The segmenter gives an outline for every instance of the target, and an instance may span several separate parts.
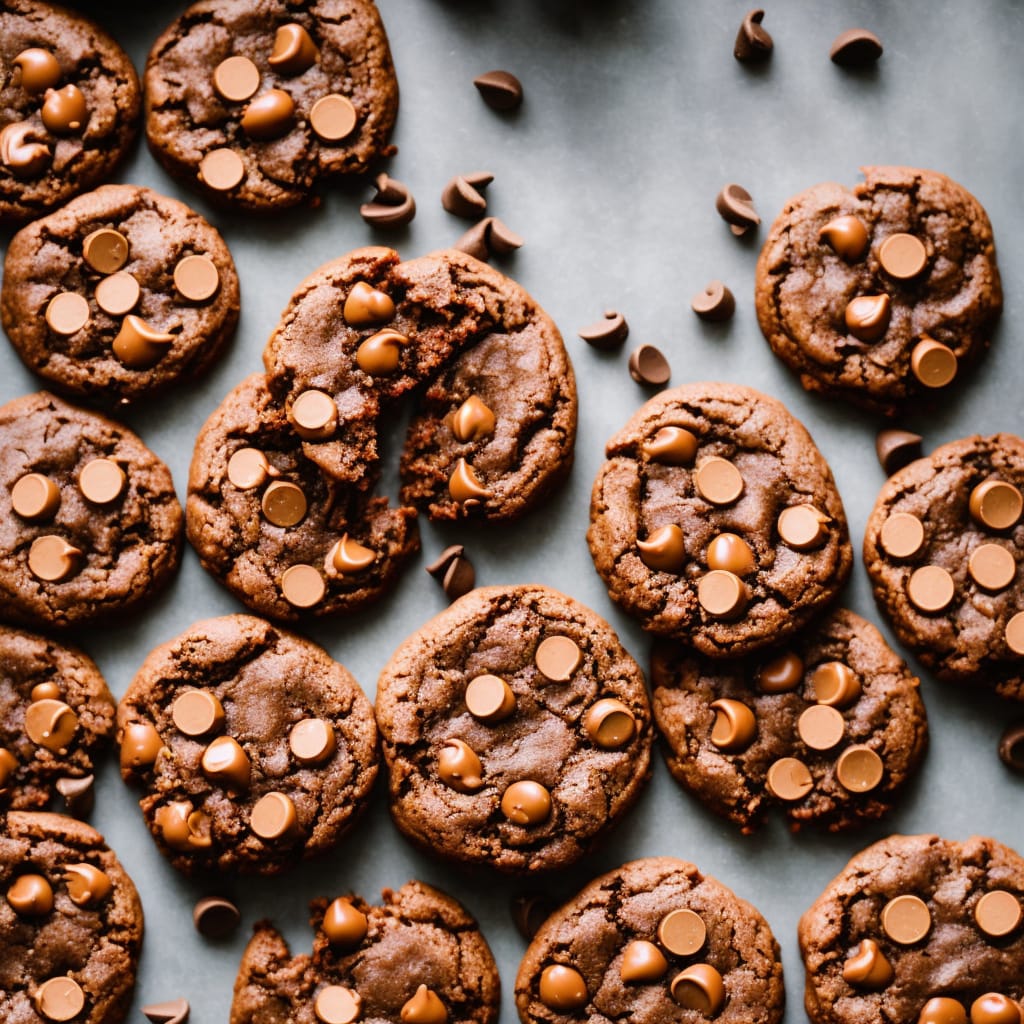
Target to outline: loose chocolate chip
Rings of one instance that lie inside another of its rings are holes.
[[[760,218],[754,207],[751,195],[737,183],[725,184],[716,199],[716,208],[720,216],[729,224],[734,235],[741,236],[750,229],[760,224]]]
[[[882,56],[883,46],[879,38],[867,29],[856,28],[845,31],[835,38],[830,49],[830,59],[838,65],[846,67],[865,67],[875,62]]]
[[[193,922],[197,931],[205,937],[213,939],[224,939],[236,930],[240,922],[240,912],[234,903],[221,897],[206,897],[198,900],[193,909]]]
[[[452,562],[457,558],[463,555],[465,550],[463,545],[451,545],[442,552],[435,561],[425,567],[425,571],[437,579],[442,580]]]
[[[524,239],[510,229],[499,218],[489,218],[490,226],[487,238],[487,242],[491,251],[500,256],[509,255],[524,244]]]
[[[416,210],[415,202],[407,186],[391,178],[385,173],[380,173],[375,180],[377,195],[372,203],[361,204],[359,213],[367,223],[376,227],[397,227],[406,225],[414,219]]]
[[[629,329],[625,318],[615,310],[607,310],[604,314],[604,318],[579,331],[579,337],[593,347],[602,350],[609,350],[619,347],[628,337]]]
[[[69,816],[79,819],[85,818],[92,812],[95,802],[94,783],[95,777],[91,774],[80,778],[59,778],[55,786],[64,800],[65,811]]]
[[[152,1024],[185,1024],[189,1017],[190,1007],[188,1001],[182,998],[177,1000],[142,1007],[142,1012]]]
[[[746,15],[737,34],[734,46],[734,57],[741,62],[759,62],[767,60],[771,55],[773,47],[773,40],[771,36],[761,25],[764,15],[764,11],[760,9],[753,9]]]
[[[696,294],[691,301],[691,308],[701,319],[712,322],[722,322],[731,318],[735,310],[735,301],[732,291],[720,281],[714,280],[707,285],[703,291]]]
[[[474,588],[475,584],[475,570],[472,564],[467,558],[459,556],[452,560],[443,578],[442,584],[444,592],[450,601],[456,600]]]
[[[1000,758],[1006,766],[1016,773],[1024,774],[1024,718],[1008,726],[1004,731],[999,741],[998,752]]]
[[[878,459],[885,473],[890,476],[911,462],[922,457],[922,436],[908,431],[897,429],[884,429],[876,436],[876,451]]]
[[[501,70],[495,70],[483,74],[474,79],[473,83],[479,92],[485,103],[494,110],[503,111],[509,111],[515,109],[523,102],[523,90],[520,82],[512,73]]]
[[[547,918],[557,908],[558,904],[550,898],[542,894],[523,893],[512,898],[510,909],[513,921],[517,929],[526,941],[531,941]]]
[[[652,387],[659,387],[668,383],[671,373],[671,369],[667,360],[660,350],[650,345],[641,345],[630,354],[628,365],[630,374],[635,381],[642,385]]]
[[[453,177],[442,192],[441,200],[443,208],[454,215],[468,219],[477,219],[486,211],[487,199],[480,191],[493,181],[493,175],[482,171]]]
[[[490,217],[482,220],[472,227],[455,243],[454,248],[464,252],[486,263],[492,254],[507,255],[524,244],[524,239],[515,233],[497,218]]]

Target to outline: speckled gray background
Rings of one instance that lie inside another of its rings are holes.
[[[167,178],[142,146],[119,176],[185,199],[214,220],[234,253],[242,281],[242,324],[232,349],[204,381],[131,414],[130,422],[172,469],[182,499],[194,434],[225,393],[259,364],[263,344],[296,283],[320,263],[360,244],[391,243],[409,257],[454,242],[466,225],[440,208],[440,190],[453,174],[490,169],[489,210],[528,240],[515,256],[499,264],[532,293],[560,325],[578,373],[581,415],[575,470],[551,508],[517,526],[496,531],[423,528],[424,554],[392,597],[370,612],[309,630],[374,695],[376,676],[399,641],[445,604],[439,588],[421,569],[447,542],[465,541],[483,583],[538,581],[563,589],[609,618],[637,659],[646,664],[647,639],[609,603],[593,570],[584,540],[590,487],[606,440],[647,396],[625,371],[628,347],[645,341],[662,347],[673,365],[673,383],[713,378],[747,383],[781,398],[808,427],[834,468],[857,546],[882,476],[873,451],[876,419],[807,396],[770,353],[758,330],[752,302],[754,263],[767,227],[738,242],[714,212],[714,196],[725,181],[742,182],[769,223],[788,196],[822,179],[852,183],[863,163],[903,163],[943,170],[975,192],[992,217],[1006,293],[1006,312],[990,353],[968,390],[931,416],[909,418],[930,447],[975,431],[1020,430],[1024,369],[1017,329],[1024,293],[1024,230],[1019,99],[1024,89],[1024,5],[1013,0],[774,3],[764,19],[777,47],[768,66],[741,66],[731,57],[734,35],[747,7],[732,0],[655,0],[561,3],[556,0],[382,0],[403,95],[390,173],[411,187],[419,206],[411,227],[387,234],[364,225],[356,208],[373,190],[357,186],[328,195],[321,208],[264,220],[212,211]],[[569,876],[542,883],[566,898],[596,874],[637,856],[672,853],[692,860],[761,908],[782,944],[789,1002],[786,1022],[802,1021],[803,974],[795,942],[796,920],[853,852],[890,832],[988,833],[1024,850],[1023,779],[1010,776],[995,755],[1003,724],[1024,712],[980,693],[940,686],[923,676],[933,740],[923,773],[895,815],[880,825],[846,836],[790,835],[778,822],[746,839],[678,791],[658,757],[651,786],[612,841]],[[413,852],[389,823],[382,786],[360,828],[332,856],[277,880],[190,884],[164,865],[111,758],[103,768],[94,818],[138,884],[147,914],[147,934],[132,1021],[143,1004],[186,996],[194,1024],[226,1023],[236,967],[252,922],[267,915],[282,926],[294,949],[308,949],[307,899],[356,889],[368,898],[416,876],[440,886],[464,901],[481,922],[500,964],[505,990],[502,1021],[516,1020],[510,990],[524,946],[509,920],[509,897],[533,885],[455,871]],[[168,592],[141,618],[81,638],[119,696],[148,651],[201,617],[243,610],[186,552],[182,572]],[[87,7],[113,31],[142,68],[149,44],[178,11],[176,4],[95,2]],[[221,891],[239,900],[245,924],[232,942],[209,943],[192,931],[191,908],[196,896]],[[852,74],[829,63],[828,46],[840,30],[867,25],[885,42],[878,67]],[[510,68],[523,80],[527,98],[519,114],[503,117],[484,107],[470,81],[491,68]],[[623,311],[632,327],[626,352],[592,352],[575,334],[610,306]],[[689,297],[715,276],[737,294],[738,312],[728,325],[704,325],[689,310]],[[38,386],[9,349],[0,347],[0,398],[6,400]],[[859,559],[845,601],[878,623]]]

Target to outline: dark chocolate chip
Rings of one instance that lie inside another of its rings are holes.
[[[457,558],[461,557],[464,553],[464,545],[451,545],[442,552],[435,561],[425,567],[425,571],[434,577],[440,580],[444,577],[451,563]]]
[[[240,913],[236,905],[230,901],[221,897],[206,897],[198,900],[193,909],[193,923],[198,932],[208,938],[215,939],[225,938],[236,930],[240,922]]]
[[[744,62],[759,62],[767,60],[771,55],[773,47],[773,40],[771,36],[761,25],[765,12],[761,9],[754,9],[747,14],[742,23],[736,38],[734,48],[734,57],[738,60]]]
[[[621,346],[628,336],[629,329],[625,318],[615,310],[607,310],[604,314],[604,319],[578,331],[580,337],[592,347],[603,350],[608,350]]]
[[[497,218],[488,217],[475,224],[454,244],[455,248],[487,263],[492,254],[507,255],[524,244],[524,239],[513,232]]]
[[[1001,736],[998,748],[999,757],[1008,768],[1017,773],[1024,774],[1024,718],[1008,726]]]
[[[695,295],[691,301],[691,308],[701,319],[714,322],[721,322],[731,318],[735,310],[735,301],[732,291],[720,281],[714,280],[707,285],[703,291]]]
[[[670,366],[662,352],[654,346],[642,345],[633,351],[630,355],[628,365],[630,374],[636,382],[645,386],[662,386],[670,380]]]
[[[716,208],[721,217],[728,223],[733,233],[738,236],[745,234],[749,229],[760,224],[760,218],[754,207],[751,195],[741,186],[733,182],[724,186],[716,198]]]
[[[526,941],[531,941],[551,913],[557,908],[558,904],[550,898],[542,894],[536,893],[524,893],[513,897],[510,908],[513,921],[517,929]]]
[[[911,462],[922,457],[922,435],[899,429],[884,429],[876,436],[876,451],[878,459],[886,475],[890,476]]]
[[[494,70],[481,75],[474,79],[474,83],[485,103],[494,110],[507,111],[517,108],[521,104],[523,97],[523,90],[520,81],[511,73],[501,70]]]
[[[91,774],[80,778],[59,778],[55,786],[64,800],[65,811],[69,816],[79,819],[86,818],[93,810],[95,799],[94,785],[95,777]]]
[[[190,1007],[186,999],[177,1000],[144,1006],[141,1012],[154,1024],[185,1024],[189,1017]]]
[[[395,227],[407,225],[414,218],[416,210],[415,202],[408,188],[402,183],[391,178],[385,173],[380,173],[375,180],[377,194],[373,202],[362,204],[360,208],[360,214],[365,221],[375,227]]]
[[[460,555],[452,560],[448,567],[443,579],[443,590],[450,601],[456,600],[474,588],[475,584],[475,571],[471,562],[466,558]]]
[[[475,172],[471,174],[458,176],[449,181],[442,193],[441,201],[444,209],[457,216],[469,219],[477,219],[486,211],[487,201],[480,191],[493,181],[493,175],[487,172]]]
[[[855,28],[844,31],[833,41],[830,51],[830,57],[833,62],[843,67],[865,67],[877,61],[883,55],[883,47],[881,41],[869,29]]]

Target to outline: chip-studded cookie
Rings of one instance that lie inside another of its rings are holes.
[[[407,639],[393,655],[378,680],[376,709],[390,785],[392,815],[399,829],[418,846],[447,859],[490,865],[506,872],[521,873],[561,868],[577,860],[611,829],[638,796],[648,776],[651,738],[650,712],[642,673],[605,621],[569,597],[538,585],[480,588],[465,595]]]
[[[272,875],[303,858],[329,850],[352,825],[366,805],[377,770],[377,734],[371,705],[351,675],[315,644],[249,616],[236,615],[202,621],[149,654],[118,706],[117,718],[122,776],[126,782],[138,783],[144,791],[140,805],[151,833],[176,868],[188,872],[211,868]]]
[[[945,444],[891,476],[882,488],[868,523],[864,540],[864,559],[878,605],[899,637],[941,679],[973,685],[994,685],[1002,695],[1024,701],[1024,585],[1018,565],[1024,553],[1024,440],[1006,433],[984,437],[973,436]]]
[[[47,392],[40,392],[13,400],[0,408],[0,595],[8,620],[53,627],[78,625],[112,617],[153,597],[167,582],[179,564],[183,519],[169,470],[131,431],[103,415],[71,405]]]
[[[650,632],[675,639],[711,657],[739,656],[783,641],[835,598],[849,574],[852,558],[845,515],[830,469],[805,429],[777,399],[737,384],[697,383],[664,391],[643,405],[606,446],[606,459],[593,485],[588,540],[593,561],[613,600]]]
[[[126,1018],[131,1002],[143,932],[143,912],[133,883],[99,833],[82,822],[54,814],[12,811],[0,816],[0,1005],[0,1018],[7,1024],[53,1024],[72,1020],[77,1024],[119,1024]]]
[[[240,312],[238,280],[230,253],[218,232],[202,217],[178,201],[137,185],[108,185],[73,200],[58,211],[23,228],[12,240],[6,254],[0,309],[4,329],[26,365],[63,392],[111,405],[134,400],[175,383],[182,384],[207,369],[233,332]]]
[[[812,1024],[862,1024],[868,1020],[919,1024],[1021,1024],[1024,989],[1024,858],[992,838],[973,837],[961,843],[932,835],[896,836],[879,841],[855,856],[800,920],[798,936],[806,970],[805,1007]]]
[[[784,1009],[783,974],[779,948],[767,922],[753,906],[692,864],[669,856],[635,860],[597,878],[548,918],[531,942],[520,965],[515,987],[516,1004],[522,1024],[563,1024],[630,1019],[635,1024],[713,1020],[721,1024],[778,1024]]]
[[[130,58],[106,32],[84,15],[54,4],[27,0],[7,0],[0,11],[0,66],[3,70],[0,128],[0,226],[23,223],[50,211],[80,192],[102,183],[122,160],[137,135],[140,105],[139,82]]]
[[[780,805],[794,829],[807,822],[838,831],[885,815],[922,760],[927,741],[927,721],[916,678],[871,624],[850,611],[840,608],[798,634],[785,649],[729,662],[698,657],[663,642],[654,652],[652,674],[654,719],[665,742],[668,766],[679,783],[707,806],[741,826],[744,832],[753,831],[772,805]]]
[[[967,190],[941,173],[905,167],[864,167],[865,181],[851,190],[834,182],[818,185],[789,200],[772,227],[759,258],[756,273],[756,306],[761,329],[776,354],[797,373],[804,388],[889,412],[904,403],[943,393],[986,349],[1002,308],[1002,293],[991,226],[983,208]]]
[[[276,211],[312,199],[319,182],[361,174],[380,156],[394,152],[388,141],[398,108],[398,87],[384,26],[372,0],[321,0],[300,4],[278,0],[201,0],[188,8],[157,40],[149,55],[145,72],[147,140],[154,155],[173,176],[217,202],[249,210]]]

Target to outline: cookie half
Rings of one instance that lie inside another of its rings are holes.
[[[836,831],[884,816],[919,765],[927,744],[927,719],[917,679],[871,624],[850,611],[840,608],[799,634],[784,652],[774,651],[740,661],[709,660],[665,644],[656,648],[652,666],[654,719],[664,741],[669,768],[678,782],[710,809],[752,832],[774,804],[784,811],[794,829],[807,822]]]
[[[347,670],[316,645],[253,617],[236,615],[202,621],[149,654],[120,702],[117,715],[122,777],[145,790],[140,805],[153,838],[177,869],[187,872],[210,868],[269,874],[333,847],[366,806],[377,770],[377,733],[370,703]]]
[[[973,837],[962,843],[929,835],[888,837],[856,855],[800,920],[798,936],[806,970],[805,1008],[812,1024],[859,1024],[863,1021],[946,1022],[971,1020],[971,1024],[1017,1024],[1021,1019],[1024,984],[1024,858],[992,838]]]
[[[835,598],[850,572],[852,556],[844,510],[830,470],[807,431],[780,402],[751,388],[725,383],[697,383],[664,391],[646,403],[606,445],[606,459],[593,485],[588,538],[592,559],[613,600],[650,632],[675,639],[710,657],[738,656],[770,646],[793,634]]]
[[[239,311],[238,280],[232,258],[221,236],[206,220],[180,202],[139,186],[111,184],[73,200],[60,210],[23,228],[12,240],[6,255],[0,308],[4,329],[26,365],[60,391],[110,405],[129,401],[195,377],[210,365],[236,327]]]
[[[797,373],[804,388],[889,412],[912,399],[940,398],[986,350],[1002,309],[1002,292],[991,225],[982,206],[967,190],[941,173],[910,167],[864,167],[865,181],[852,189],[833,183],[819,184],[789,200],[772,227],[756,268],[756,306],[761,329],[776,355]]]
[[[13,400],[0,408],[0,588],[6,617],[15,621],[51,627],[78,625],[115,616],[151,598],[168,582],[179,562],[183,518],[169,470],[132,431],[100,414],[76,407],[44,391]]]
[[[1024,441],[1013,434],[999,434],[986,437],[974,436],[946,444],[894,474],[883,486],[868,522],[864,540],[864,560],[879,607],[899,637],[941,679],[973,685],[990,683],[1004,696],[1024,701],[1024,585],[1018,565],[1024,555]]]
[[[506,872],[521,873],[561,868],[577,860],[612,828],[636,799],[648,777],[651,739],[650,712],[642,673],[606,622],[571,598],[542,586],[484,587],[465,595],[407,639],[393,655],[378,680],[376,710],[389,777],[392,816],[400,830],[418,846],[449,860],[487,864]]]
[[[274,211],[312,200],[318,183],[364,173],[375,159],[394,151],[387,145],[398,108],[398,86],[386,35],[376,6],[369,0],[325,0],[299,5],[281,0],[204,0],[191,6],[158,38],[149,55],[145,73],[147,139],[154,156],[175,177],[215,201],[247,210]]]
[[[516,1004],[522,1024],[567,1024],[572,1021],[600,1022],[627,1018],[640,1024],[712,1019],[721,1024],[778,1024],[784,1009],[783,974],[779,948],[767,922],[754,907],[689,862],[668,857],[635,860],[594,880],[546,921],[528,947],[516,978]]]
[[[88,825],[60,815],[12,811],[0,817],[0,935],[3,953],[0,969],[0,1018],[8,1022],[39,1024],[74,1020],[77,1024],[121,1024],[130,1007],[143,931],[143,911],[134,885],[101,835]]]

